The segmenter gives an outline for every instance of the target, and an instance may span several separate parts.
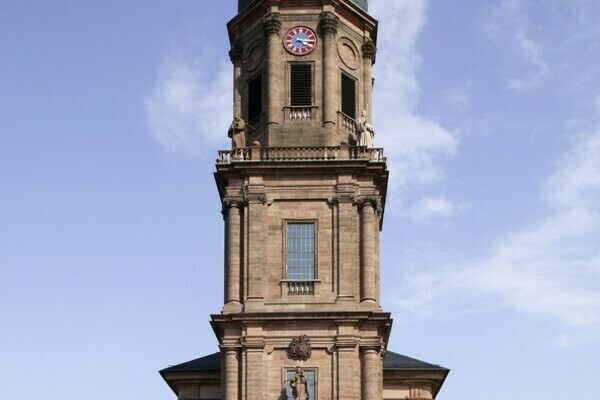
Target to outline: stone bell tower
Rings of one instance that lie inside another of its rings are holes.
[[[219,151],[214,178],[222,201],[225,230],[224,296],[223,312],[211,316],[211,324],[220,344],[220,352],[161,370],[162,375],[180,399],[265,400],[331,400],[434,399],[449,370],[386,350],[392,321],[380,305],[379,233],[383,225],[388,175],[383,149],[371,146],[374,132],[369,121],[371,116],[372,70],[376,55],[377,21],[368,14],[367,0],[238,0],[238,14],[228,24],[234,80],[234,121],[231,128],[232,150]]]
[[[234,114],[243,118],[249,125],[247,132],[250,144],[257,140],[262,146],[276,147],[305,146],[335,146],[353,139],[348,134],[354,131],[354,121],[364,109],[370,116],[372,82],[371,69],[374,62],[377,22],[366,13],[366,1],[240,1],[241,12],[227,25],[231,43],[230,56],[234,66]]]

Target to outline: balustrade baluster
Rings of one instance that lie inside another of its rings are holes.
[[[261,148],[257,155],[258,159],[253,159],[253,153],[250,148],[238,148],[230,150],[219,150],[216,162],[220,164],[225,164],[237,161],[275,161],[298,160],[316,161],[321,160],[339,160],[341,148],[337,146],[332,147],[281,147]],[[374,162],[381,162],[385,161],[383,149],[379,148],[371,148],[356,146],[350,146],[347,153],[350,160],[366,160]]]

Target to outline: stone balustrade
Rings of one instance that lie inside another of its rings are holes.
[[[346,131],[349,133],[356,135],[357,134],[356,129],[356,123],[354,119],[349,117],[341,112],[338,112],[338,126],[340,126]]]
[[[261,148],[261,160],[270,161],[320,160],[339,159],[339,148],[335,147],[276,147],[272,148]]]
[[[286,121],[309,121],[313,119],[313,111],[317,108],[314,106],[289,106],[284,108],[284,115]]]
[[[372,148],[361,146],[331,146],[327,147],[255,147],[237,148],[230,150],[220,150],[218,153],[217,164],[229,164],[233,162],[281,161],[315,161],[338,160],[367,160],[371,162],[386,162],[382,148]]]
[[[300,295],[314,295],[315,291],[315,285],[314,281],[287,281],[287,293],[289,296]]]

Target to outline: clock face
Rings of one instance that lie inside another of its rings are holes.
[[[302,26],[298,26],[289,30],[284,39],[284,47],[291,53],[297,55],[304,55],[309,53],[315,49],[317,40],[317,36],[312,29]]]

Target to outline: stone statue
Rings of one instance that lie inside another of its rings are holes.
[[[294,400],[307,400],[308,398],[307,379],[305,374],[303,370],[298,366],[296,372],[290,381],[290,384],[293,389],[294,396]]]
[[[242,148],[246,147],[245,121],[241,118],[239,116],[235,116],[232,122],[228,131],[228,135],[232,140],[232,148]]]
[[[356,121],[355,123],[358,136],[358,146],[373,147],[373,139],[375,134],[373,128],[367,119],[367,114],[366,110],[363,110],[360,117]]]

